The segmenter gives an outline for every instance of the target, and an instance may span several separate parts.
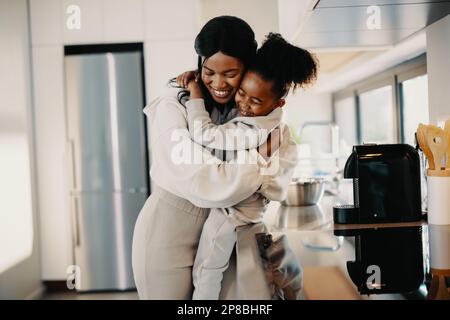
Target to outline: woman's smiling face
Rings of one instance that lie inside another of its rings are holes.
[[[201,76],[203,82],[213,98],[217,103],[224,104],[232,100],[240,84],[244,70],[244,64],[238,59],[220,52],[218,52],[205,60],[202,67]]]

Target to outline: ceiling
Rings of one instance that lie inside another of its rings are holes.
[[[303,47],[312,48],[326,48],[359,47],[359,51],[363,48],[383,47],[395,45],[413,34],[450,13],[450,0],[340,0],[315,0],[309,8],[302,13],[302,18],[292,40]],[[377,6],[379,13],[379,29],[369,29],[367,22],[374,16],[373,11],[368,11],[368,6]]]
[[[297,15],[291,13],[285,17],[291,17],[291,21],[280,20],[280,29],[283,35],[288,36],[291,41],[300,46],[307,48],[316,54],[320,63],[320,75],[328,74],[330,77],[322,79],[323,90],[333,90],[345,84],[356,80],[355,75],[369,74],[369,70],[361,70],[369,65],[381,68],[383,64],[387,65],[401,61],[413,54],[420,53],[425,45],[422,32],[426,26],[450,14],[450,0],[300,0],[303,6],[297,8]],[[367,9],[371,6],[376,6],[379,14],[379,29],[369,29],[368,21],[374,17],[374,11]],[[293,0],[279,0],[279,6],[292,7]],[[291,25],[297,25],[294,31]],[[290,10],[279,8],[286,12]]]

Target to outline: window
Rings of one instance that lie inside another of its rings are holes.
[[[385,86],[383,87],[368,91],[360,94],[360,110],[361,132],[361,143],[376,143],[381,144],[396,143],[394,120],[394,110],[392,102],[392,86]]]
[[[426,73],[425,75],[416,76],[400,82],[400,92],[402,105],[403,142],[415,146],[415,141],[414,134],[416,131],[419,123],[429,124],[428,95],[428,81]],[[426,211],[427,205],[427,185],[425,177],[425,164],[423,154],[421,154],[421,181],[422,203],[422,210]]]
[[[404,143],[406,143],[414,146],[415,142],[414,135],[417,129],[419,123],[429,124],[428,95],[428,82],[427,75],[421,75],[404,81],[400,83],[401,87],[400,91],[402,96],[401,98],[403,102],[403,135]]]
[[[355,144],[370,143],[384,144],[405,143],[415,146],[415,139],[414,134],[419,123],[429,124],[428,103],[428,90],[426,70],[426,54],[419,56],[367,79],[354,84],[340,91],[333,94],[335,120],[340,129],[341,143],[344,138],[349,144],[354,138]]]
[[[335,102],[335,121],[339,129],[339,151],[338,168],[343,169],[347,160],[348,156],[351,154],[353,146],[358,144],[357,131],[357,126],[356,128],[357,120],[356,111],[355,100],[353,96],[349,97],[343,98]]]

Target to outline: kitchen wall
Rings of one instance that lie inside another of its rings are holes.
[[[166,80],[196,66],[196,56],[193,47],[194,38],[197,32],[196,17],[197,8],[195,0],[146,1],[142,0],[123,1],[119,0],[30,0],[31,38],[35,93],[36,133],[38,175],[40,239],[42,246],[41,270],[43,280],[64,280],[66,276],[66,268],[73,263],[70,215],[67,186],[65,154],[66,146],[66,123],[64,107],[65,101],[63,75],[63,45],[92,44],[134,42],[144,42],[147,103],[164,91]],[[67,23],[73,15],[70,5],[78,6],[81,19],[80,29],[68,30]]]
[[[298,149],[299,151],[300,161],[293,175],[301,177],[314,175],[320,173],[333,173],[335,161],[333,157],[331,128],[328,126],[310,126],[301,131],[303,125],[309,122],[332,122],[333,118],[332,111],[332,97],[331,93],[317,93],[313,86],[305,89],[300,88],[287,96],[284,110],[283,121],[289,125],[291,130],[296,138],[297,142],[301,144]],[[314,157],[314,159],[309,158]]]
[[[29,32],[27,0],[0,0],[0,178],[0,299],[22,299],[38,295],[41,289],[39,255],[39,247],[37,223],[37,200],[34,196],[35,184],[33,125],[32,94],[31,79],[31,58],[29,42]]]
[[[301,127],[305,122],[312,121],[332,121],[332,98],[331,93],[318,93],[314,91],[313,87],[304,89],[300,88],[293,93],[290,93],[286,99],[286,104],[284,107],[284,116],[283,121],[295,127]]]
[[[255,32],[255,37],[259,45],[261,44],[265,37],[270,32],[279,32],[278,0],[244,0],[229,0],[225,1],[221,0],[199,0],[198,5],[198,25],[201,26],[205,24],[208,20],[216,16],[225,15],[229,15],[238,16],[248,22]]]

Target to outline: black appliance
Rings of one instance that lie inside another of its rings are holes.
[[[380,145],[355,145],[351,154],[347,160],[344,171],[344,178],[353,179],[354,204],[333,206],[334,223],[377,223],[396,222],[417,221],[421,219],[420,161],[418,152],[411,146],[407,144],[392,144]]]
[[[408,294],[418,293],[418,290],[425,279],[425,267],[423,257],[422,234],[422,227],[397,227],[393,228],[360,229],[346,230],[335,230],[334,233],[337,236],[355,237],[355,261],[347,261],[346,265],[348,273],[352,281],[356,286],[360,294],[375,294],[398,293]]]

